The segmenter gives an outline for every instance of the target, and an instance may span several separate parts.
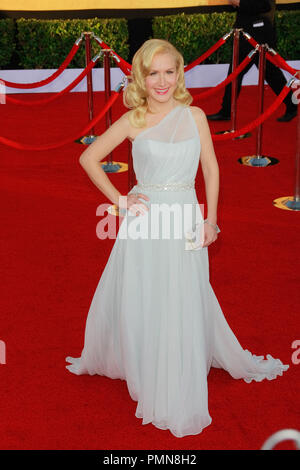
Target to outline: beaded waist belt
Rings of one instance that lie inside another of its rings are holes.
[[[191,181],[193,182],[172,183],[158,184],[144,183],[138,182],[137,187],[137,188],[147,190],[153,190],[162,191],[166,190],[169,191],[186,190],[190,190],[195,188],[195,181]]]

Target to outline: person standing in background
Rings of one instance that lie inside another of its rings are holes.
[[[275,49],[276,45],[275,12],[276,8],[275,0],[227,0],[237,11],[237,14],[234,28],[241,28],[248,33],[260,44],[266,44]],[[266,80],[276,95],[279,95],[281,91],[286,84],[286,80],[282,71],[268,60],[266,60]],[[221,109],[215,114],[207,115],[208,120],[230,120],[231,108],[231,93],[232,87],[230,83],[225,89]],[[293,119],[297,114],[297,106],[292,101],[292,94],[291,90],[284,101],[286,108],[285,113],[277,119],[280,122],[287,122]],[[241,33],[239,44],[239,64],[247,56],[253,47],[249,43]],[[252,66],[253,62],[250,62],[237,77],[237,93],[240,93],[242,82],[244,76]],[[259,58],[257,53],[253,59],[257,67]],[[232,62],[229,68],[228,75],[232,70]]]

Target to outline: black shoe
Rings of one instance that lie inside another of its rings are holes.
[[[297,116],[297,109],[293,111],[288,111],[286,110],[285,114],[278,118],[277,117],[277,121],[282,122],[288,122],[290,121]]]
[[[208,115],[207,114],[207,119],[213,121],[227,121],[231,119],[231,116],[228,114],[224,114],[221,109],[219,112],[214,114]]]

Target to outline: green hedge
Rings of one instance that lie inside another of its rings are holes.
[[[5,68],[11,61],[12,55],[14,50],[16,46],[15,41],[15,29],[13,20],[9,19],[2,19],[0,22],[0,67]]]
[[[227,32],[231,29],[234,23],[235,17],[235,13],[188,14],[183,14],[160,17],[153,18],[153,36],[156,38],[167,39],[184,55],[185,63],[189,63],[198,57],[210,47]],[[229,40],[227,43],[206,60],[206,63],[229,63],[232,53],[232,47]]]
[[[300,59],[300,10],[297,11],[280,11],[276,12],[276,19],[277,41],[277,50],[283,58],[293,60]]]
[[[109,45],[122,57],[127,61],[129,54],[129,39],[127,23],[127,19],[105,19],[95,18],[91,19],[47,20],[25,19],[0,19],[0,69],[8,68],[13,56],[20,68],[29,69],[58,68],[67,55],[76,40],[83,31],[92,31]],[[153,37],[169,39],[183,54],[187,64],[195,59],[232,28],[235,17],[234,13],[222,12],[224,13],[185,14],[157,17],[153,18]],[[282,10],[276,12],[276,21],[278,41],[277,51],[286,59],[300,59],[300,11],[286,11]],[[230,40],[211,56],[205,63],[229,63],[231,56],[232,45]],[[85,66],[85,51],[84,42],[69,66],[71,68],[81,68]],[[93,39],[92,44],[92,58],[101,48]]]
[[[178,15],[155,17],[153,20],[153,34],[155,38],[167,39],[177,47],[183,55],[186,63],[189,63],[197,58],[211,46],[221,37],[232,28],[235,18],[235,13],[222,12],[224,13],[192,14],[187,15],[183,13]],[[276,24],[278,41],[277,50],[285,59],[300,59],[300,11],[276,11]],[[205,61],[207,63],[229,63],[232,52],[232,43],[229,39],[223,46]]]

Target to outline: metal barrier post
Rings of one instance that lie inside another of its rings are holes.
[[[231,104],[231,132],[234,132],[236,129],[236,119],[237,97],[237,78],[236,76],[232,83]],[[236,29],[234,30],[233,41],[233,62],[232,71],[235,71],[237,67],[239,64],[239,47],[240,33],[240,29]]]
[[[87,90],[88,112],[88,117],[90,123],[93,119],[93,88],[92,73],[91,69],[86,76],[87,80]],[[86,67],[90,63],[91,59],[91,38],[92,32],[84,32],[83,34],[85,38],[85,47]],[[89,135],[83,137],[76,141],[78,143],[82,143],[86,145],[91,144],[96,138],[95,131],[92,127]]]
[[[295,164],[295,185],[294,196],[282,197],[275,199],[273,202],[274,205],[279,208],[284,209],[296,211],[300,211],[300,105],[298,102],[297,128],[296,129],[296,141]],[[299,83],[300,86],[300,80]]]
[[[238,160],[241,164],[249,166],[258,167],[265,167],[269,165],[278,163],[278,159],[271,157],[262,155],[262,145],[263,123],[260,123],[256,130],[256,154],[254,155],[242,157]],[[263,113],[264,103],[264,87],[265,75],[266,53],[267,46],[264,44],[259,46],[259,69],[258,92],[259,97],[258,112],[258,117]]]
[[[237,103],[238,77],[235,77],[231,85],[231,129],[223,131],[216,132],[216,134],[221,134],[234,133],[236,129],[237,111]],[[241,28],[235,28],[233,31],[233,42],[232,65],[232,72],[235,71],[239,64],[239,48],[240,34],[244,30]],[[249,132],[234,138],[235,139],[242,139],[251,136],[251,132]]]
[[[113,49],[102,49],[103,55],[104,73],[105,99],[107,103],[111,95],[111,80],[110,59],[110,55]],[[107,173],[114,173],[119,171],[121,167],[119,164],[113,164],[113,156],[112,151],[107,157],[107,161],[102,164],[102,169]],[[106,130],[112,125],[112,120],[111,107],[106,114]]]

